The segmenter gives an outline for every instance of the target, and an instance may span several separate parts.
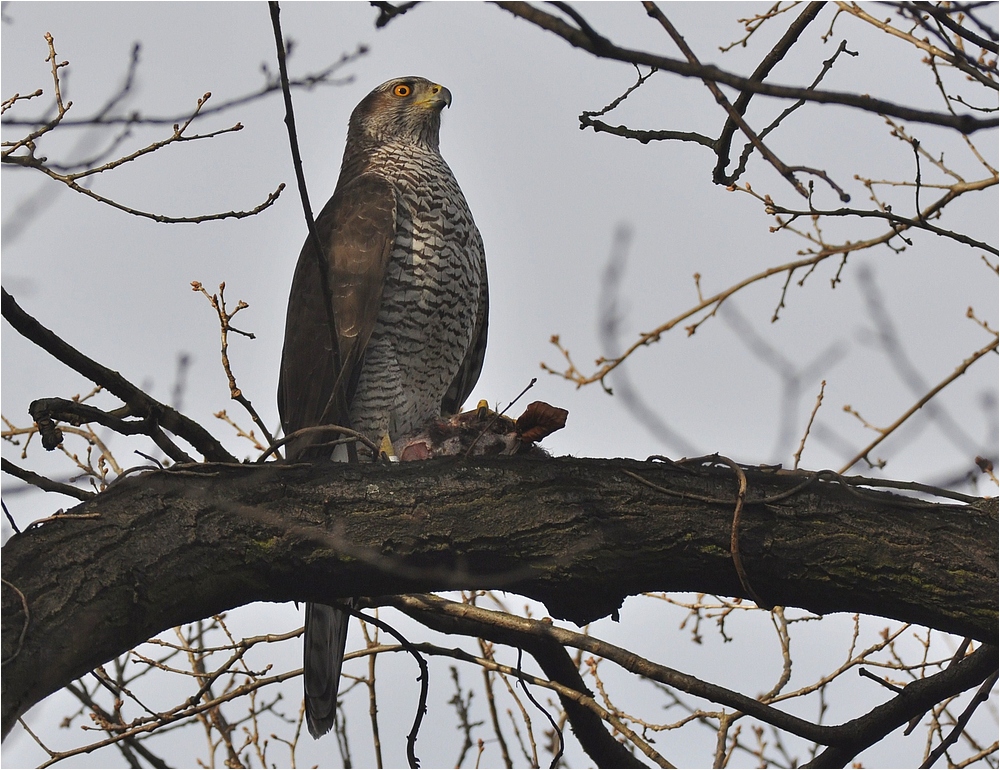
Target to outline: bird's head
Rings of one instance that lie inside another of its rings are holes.
[[[437,149],[441,111],[452,102],[451,92],[446,88],[421,77],[399,77],[388,81],[377,87],[360,102],[351,115],[349,129],[349,135],[360,140],[382,142],[390,140],[405,140],[424,143]]]

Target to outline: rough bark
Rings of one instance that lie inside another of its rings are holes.
[[[582,623],[615,611],[624,597],[645,591],[694,591],[746,597],[730,552],[736,481],[731,469],[620,460],[492,458],[469,461],[431,461],[390,466],[329,464],[199,465],[129,477],[59,517],[11,538],[3,549],[3,734],[28,707],[87,671],[165,629],[253,601],[329,601],[350,596],[481,588],[509,590],[543,601],[552,615]],[[739,524],[739,551],[748,584],[763,601],[821,612],[861,612],[920,624],[997,644],[997,500],[961,505],[932,504],[893,494],[849,487],[831,475],[746,470],[749,489]]]

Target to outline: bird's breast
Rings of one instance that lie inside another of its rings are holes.
[[[352,406],[352,424],[368,433],[402,435],[418,431],[430,418],[440,416],[441,400],[456,377],[472,345],[485,275],[485,262],[480,237],[462,191],[446,163],[435,152],[388,154],[378,166],[397,192],[396,235],[389,261],[378,318],[367,349],[361,377]]]

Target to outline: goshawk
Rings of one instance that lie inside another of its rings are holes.
[[[393,440],[417,433],[430,421],[457,412],[479,378],[486,346],[488,305],[486,266],[482,241],[462,191],[439,151],[440,115],[452,98],[447,88],[418,77],[400,77],[378,86],[357,105],[350,119],[345,153],[335,193],[316,219],[322,260],[308,237],[300,253],[290,292],[278,392],[279,411],[285,435],[306,427],[328,424],[350,427],[378,443],[386,436]],[[323,604],[306,605],[304,679],[309,733],[318,738],[333,727],[349,615]],[[330,435],[311,432],[287,443],[286,457],[300,461],[330,457]],[[325,289],[320,264],[328,276]]]

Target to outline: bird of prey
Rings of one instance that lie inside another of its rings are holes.
[[[439,151],[440,112],[452,102],[450,90],[421,77],[399,77],[379,85],[358,104],[350,118],[345,152],[335,193],[316,219],[320,254],[309,237],[300,252],[289,297],[278,391],[278,407],[285,436],[306,427],[330,424],[352,428],[377,443],[416,434],[431,421],[458,412],[479,377],[486,348],[488,305],[486,262],[481,238],[459,184]],[[316,738],[333,727],[349,615],[338,609],[313,602],[305,607],[304,682],[308,730]],[[331,457],[330,434],[312,431],[287,443],[287,459],[305,461]]]

